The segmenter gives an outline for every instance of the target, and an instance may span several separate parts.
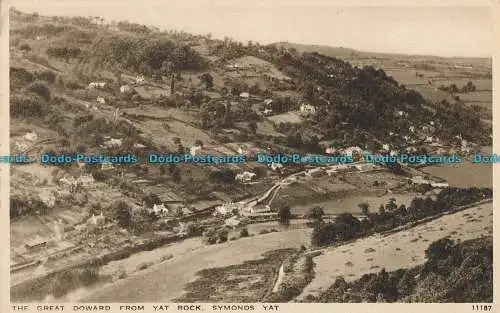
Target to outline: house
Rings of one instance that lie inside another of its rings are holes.
[[[271,105],[273,101],[272,99],[268,99],[264,100],[265,107],[266,105],[267,107]]]
[[[106,83],[104,82],[91,82],[90,84],[89,82],[88,88],[91,89],[101,89],[106,87]]]
[[[114,169],[114,167],[112,163],[108,162],[103,162],[101,165],[101,170],[110,170]]]
[[[241,221],[238,216],[233,216],[225,220],[225,225],[231,227],[238,227],[236,226],[240,225]]]
[[[136,143],[132,146],[135,148],[140,149],[146,148],[146,146],[142,144],[138,143]]]
[[[441,183],[433,182],[429,185],[431,185],[431,187],[438,188],[445,188],[449,187],[449,184],[447,183]]]
[[[29,148],[29,146],[27,144],[18,142],[17,140],[15,143],[16,149],[21,150],[19,151],[23,151]]]
[[[390,148],[389,144],[383,144],[382,147],[383,150],[388,151],[390,150]]]
[[[401,117],[403,117],[407,116],[407,113],[403,111],[398,111],[398,115]]]
[[[410,132],[414,133],[415,131],[415,127],[414,126],[410,126],[409,129]]]
[[[200,150],[203,148],[200,146],[192,146],[194,147],[190,147],[190,154],[193,156],[195,156],[198,150]]]
[[[270,116],[273,112],[273,110],[271,109],[265,109],[263,112],[264,115],[266,116]]]
[[[391,150],[389,154],[391,156],[397,156],[399,153],[399,151],[395,150]]]
[[[29,132],[24,135],[24,138],[29,141],[36,141],[38,138],[38,136],[36,132]]]
[[[335,154],[337,150],[335,148],[331,147],[330,147],[326,149],[325,152],[327,154]]]
[[[248,92],[243,92],[238,95],[242,98],[247,99],[251,96],[250,95]]]
[[[425,142],[428,143],[432,143],[433,141],[433,137],[432,136],[428,136],[425,138]]]
[[[41,200],[46,206],[51,207],[55,205],[56,198],[55,197],[53,194],[47,191],[46,191],[39,193],[39,196]]]
[[[93,185],[95,181],[92,175],[90,174],[82,174],[76,181],[77,183],[82,185],[84,186],[88,186]]]
[[[244,146],[239,146],[237,152],[238,150],[238,154],[243,155],[247,155],[249,152],[248,148],[245,144]]]
[[[106,142],[104,143],[104,147],[110,148],[115,147],[121,147],[122,143],[122,139],[119,139],[111,138]]]
[[[214,216],[218,216],[222,215],[222,216],[226,215],[233,214],[233,211],[238,211],[238,212],[242,211],[246,203],[242,202],[236,202],[238,203],[229,202],[227,203],[223,204],[215,208],[215,212],[213,214]]]
[[[246,172],[241,173],[236,175],[235,179],[238,181],[243,182],[247,182],[253,180],[253,179],[256,175],[255,173],[244,171]]]
[[[120,92],[122,93],[126,93],[131,91],[131,90],[130,86],[126,85],[122,85],[120,88]]]
[[[169,212],[169,210],[162,204],[154,204],[152,209],[150,211],[157,215],[168,214]]]
[[[144,76],[140,75],[142,76],[137,76],[135,79],[136,84],[140,84],[145,82],[145,80]]]
[[[97,97],[96,101],[101,104],[105,104],[106,102],[104,98],[102,97]]]
[[[44,247],[48,246],[47,245],[48,241],[38,236],[37,237],[25,243],[25,248],[29,250],[32,250]]]
[[[283,167],[284,166],[280,163],[273,163],[275,162],[272,163],[269,165],[273,171],[281,170]]]
[[[304,114],[312,114],[316,113],[316,107],[312,105],[304,103],[302,103],[300,107],[300,112]]]
[[[98,215],[97,216],[93,214],[92,215],[87,221],[87,224],[97,226],[101,226],[105,224],[105,218],[102,212]]]

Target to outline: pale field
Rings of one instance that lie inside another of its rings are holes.
[[[461,99],[467,102],[483,102],[490,103],[491,106],[492,100],[492,92],[491,90],[487,90],[485,91],[476,91],[467,93],[459,94],[460,99]]]
[[[286,113],[280,114],[268,117],[268,119],[276,123],[288,123],[297,124],[302,122],[303,120],[299,113],[295,112],[288,112]]]
[[[470,80],[474,85],[475,85],[477,90],[480,91],[487,90],[491,91],[492,89],[492,80],[486,79],[478,79],[456,78],[447,78],[445,79],[441,79],[437,80],[437,78],[434,82],[434,85],[439,86],[443,84],[446,86],[453,84],[456,84],[459,89],[466,85]]]
[[[410,268],[425,262],[425,251],[431,243],[441,238],[448,236],[453,239],[459,239],[463,241],[480,237],[484,235],[492,234],[493,220],[493,208],[492,203],[488,203],[459,212],[441,217],[437,219],[410,229],[387,235],[373,235],[342,246],[324,249],[324,254],[314,258],[315,266],[315,276],[313,280],[303,291],[297,299],[302,299],[309,294],[316,295],[325,290],[335,281],[336,277],[342,276],[347,281],[353,281],[365,274],[379,272],[383,267],[388,271],[393,271],[402,268]],[[467,220],[474,217],[474,221]]]
[[[445,179],[451,187],[460,187],[464,188],[473,186],[478,187],[487,187],[491,188],[493,185],[492,181],[493,173],[493,169],[491,164],[473,163],[465,159],[463,163],[455,164],[440,164],[422,168],[421,171]]]
[[[215,267],[223,267],[242,263],[246,261],[258,259],[267,251],[288,248],[298,248],[302,245],[309,245],[311,229],[297,229],[284,232],[279,232],[240,239],[210,246],[199,246],[200,238],[194,238],[184,244],[178,244],[167,247],[162,250],[161,254],[173,253],[173,258],[160,264],[154,265],[147,269],[134,274],[109,286],[96,290],[89,295],[82,296],[81,291],[74,292],[79,298],[73,300],[81,302],[152,302],[171,301],[182,295],[184,286],[197,278],[196,273],[203,269]],[[134,265],[140,263],[135,260]]]

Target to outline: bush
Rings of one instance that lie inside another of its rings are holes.
[[[222,243],[227,241],[228,237],[228,230],[224,228],[223,228],[219,230],[217,234],[219,242]]]
[[[249,236],[249,232],[248,232],[247,228],[244,228],[240,230],[240,237],[247,237]]]
[[[10,104],[10,112],[11,116],[16,117],[22,117],[26,118],[33,117],[43,117],[45,112],[43,107],[45,103],[43,99],[39,96],[34,94],[26,94],[24,95],[15,95],[11,97]]]
[[[267,234],[271,232],[268,230],[262,229],[264,230],[260,230],[259,233],[260,234]]]
[[[46,102],[50,101],[51,97],[51,91],[49,87],[47,85],[40,81],[36,81],[32,83],[25,89],[29,92],[35,93],[36,94],[43,98]]]
[[[30,44],[24,43],[20,45],[20,50],[23,51],[31,51],[31,46],[29,45]]]

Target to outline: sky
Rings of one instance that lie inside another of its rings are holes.
[[[250,40],[264,44],[282,41],[350,48],[363,51],[389,53],[433,55],[449,57],[488,57],[492,55],[493,18],[492,11],[489,7],[457,5],[461,1],[454,0],[454,7],[445,1],[435,1],[426,5],[411,5],[412,1],[398,2],[399,7],[378,1],[378,6],[369,6],[358,1],[356,6],[341,1],[303,0],[255,0],[251,1],[229,0],[46,0],[17,0],[14,5],[17,9],[27,12],[38,12],[43,15],[88,16],[100,16],[109,21],[127,20],[133,22],[156,26],[162,29],[181,30],[198,34],[211,33],[214,38],[230,37],[243,42]],[[436,7],[435,2],[442,3]]]

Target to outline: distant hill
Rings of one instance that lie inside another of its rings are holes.
[[[418,61],[431,60],[443,62],[444,61],[452,63],[471,63],[483,65],[487,67],[491,67],[491,58],[476,58],[454,57],[446,57],[427,55],[412,55],[392,53],[383,53],[359,51],[354,49],[342,47],[333,47],[325,45],[311,45],[286,42],[277,42],[272,45],[289,49],[291,48],[295,49],[299,52],[316,52],[328,56],[346,59],[382,59],[405,60],[405,59]]]

